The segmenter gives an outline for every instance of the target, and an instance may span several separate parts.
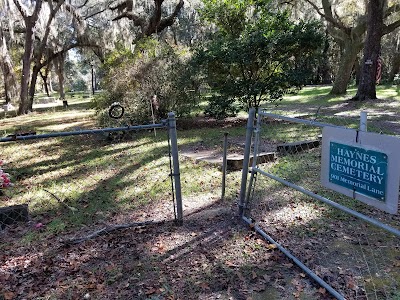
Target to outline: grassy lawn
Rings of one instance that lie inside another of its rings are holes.
[[[174,216],[172,201],[167,133],[158,129],[155,137],[153,131],[143,131],[112,138],[107,135],[92,135],[0,144],[0,152],[15,185],[0,197],[0,206],[28,203],[31,222],[13,226],[0,233],[0,299],[18,299],[18,295],[33,299],[169,299],[330,299],[326,291],[322,290],[271,245],[264,242],[237,222],[235,217],[237,212],[236,202],[240,188],[241,172],[228,172],[226,198],[221,202],[221,171],[217,167],[181,157],[181,175],[185,222],[181,228],[170,222]],[[399,251],[397,239],[374,228],[312,200],[271,180],[259,178],[254,193],[252,215],[271,235],[304,260],[320,276],[349,299],[400,299]],[[357,126],[357,115],[360,110],[371,111],[371,128],[376,125],[377,130],[397,130],[396,124],[386,125],[399,117],[400,95],[397,88],[378,86],[378,96],[387,100],[348,104],[347,97],[334,97],[327,95],[331,87],[306,87],[297,95],[288,96],[269,110],[276,112]],[[16,132],[34,131],[40,133],[96,128],[95,112],[90,109],[90,99],[84,93],[68,97],[69,107],[66,111],[60,103],[35,106],[35,112],[27,116],[14,117],[3,112],[0,121],[0,131],[3,136]],[[280,156],[277,160],[262,167],[288,180],[395,226],[399,224],[399,217],[385,214],[323,188],[319,184],[320,152],[318,148],[295,155]],[[198,147],[221,150],[223,132],[228,132],[231,140],[245,136],[245,125],[201,128],[193,123],[193,129],[178,130],[179,148]],[[290,142],[318,137],[320,130],[312,127],[281,123],[263,125],[262,138],[274,143]],[[75,246],[65,246],[64,241],[89,234],[108,224],[123,224],[148,220],[165,221],[165,225],[126,229],[110,233]]]

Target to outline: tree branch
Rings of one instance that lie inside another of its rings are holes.
[[[166,222],[164,221],[155,222],[153,221],[146,221],[144,222],[137,222],[125,224],[113,225],[107,225],[101,229],[94,232],[84,237],[66,240],[66,241],[62,242],[67,245],[75,245],[91,239],[95,238],[99,236],[104,235],[117,230],[130,228],[132,227],[136,227],[150,225],[160,225]]]
[[[46,59],[41,62],[40,65],[38,65],[40,69],[47,65],[52,61],[62,55],[63,55],[70,50],[74,48],[80,47],[97,48],[102,48],[98,45],[93,43],[87,42],[76,42],[65,47],[61,50],[57,52],[53,53]]]
[[[325,0],[322,1],[323,7],[324,12],[321,12],[320,8],[314,3],[310,0],[306,0],[306,2],[310,4],[314,9],[317,13],[319,15],[325,19],[327,21],[333,26],[345,32],[346,34],[350,34],[351,29],[345,26],[339,19],[335,19],[333,16],[331,5],[329,1]]]
[[[44,49],[47,43],[48,36],[50,32],[51,28],[51,24],[57,12],[65,1],[66,0],[62,0],[58,2],[57,1],[57,5],[53,10],[53,6],[54,5],[50,4],[51,10],[49,18],[46,25],[45,33],[39,47],[38,52],[40,55],[41,56]],[[41,58],[40,56],[39,59]]]
[[[385,35],[393,31],[397,28],[400,27],[400,19],[388,25],[384,25],[383,30],[383,35]]]
[[[400,4],[397,4],[393,5],[386,9],[384,13],[384,19],[391,15],[392,14],[396,12],[400,11]]]
[[[27,13],[22,7],[18,0],[13,0],[14,3],[24,19],[26,19],[28,17]]]
[[[117,16],[111,20],[116,21],[125,18],[132,20],[135,26],[140,27],[141,31],[139,38],[152,35],[153,33],[160,32],[167,27],[172,25],[175,19],[184,5],[184,0],[179,0],[172,14],[167,17],[162,19],[162,5],[165,0],[154,0],[154,8],[152,13],[148,20],[143,17],[139,16],[133,12],[133,3],[131,0],[127,0],[114,6],[110,6],[110,10],[119,12]]]
[[[58,203],[66,208],[67,208],[73,212],[77,211],[77,209],[68,205],[65,203],[60,199],[53,193],[45,189],[43,189],[43,190],[51,195]],[[43,76],[41,72],[40,72],[42,76]]]
[[[108,9],[106,6],[105,8],[95,12],[87,16],[82,17],[86,20],[95,16],[102,13]]]
[[[85,0],[84,3],[78,6],[77,9],[81,9],[81,8],[85,7],[89,0]]]
[[[157,28],[157,32],[161,32],[163,30],[167,27],[173,25],[175,19],[184,5],[184,1],[182,0],[180,0],[178,4],[176,6],[173,13],[168,17],[161,20]]]

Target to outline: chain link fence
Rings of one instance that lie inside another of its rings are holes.
[[[347,299],[400,299],[400,252],[399,237],[316,200],[273,179],[263,176],[254,172],[247,193],[247,201],[244,205],[244,215],[251,220],[255,220],[260,227],[307,265],[315,274]],[[400,216],[386,213],[323,187],[320,182],[321,164],[321,148],[322,128],[309,123],[305,124],[291,122],[289,117],[295,117],[309,121],[327,123],[337,126],[356,129],[360,126],[359,110],[340,113],[340,106],[335,111],[318,108],[314,111],[302,112],[277,109],[272,113],[280,113],[274,117],[259,117],[260,127],[255,130],[259,132],[258,149],[258,156],[269,158],[257,162],[264,162],[255,167],[319,196],[329,199],[388,225],[398,231],[400,227]],[[391,117],[373,114],[369,116],[367,126],[369,131],[399,136],[398,125],[390,122]]]
[[[177,147],[175,118],[172,114],[169,119],[159,124],[88,130],[79,130],[37,135],[33,133],[12,135],[1,139],[2,154],[4,173],[16,183],[12,186],[1,188],[0,233],[5,238],[9,232],[19,231],[27,239],[35,239],[36,233],[45,232],[49,235],[56,236],[65,243],[77,243],[101,236],[115,230],[168,221],[182,222],[182,208],[180,190],[180,179]],[[34,229],[31,234],[24,235],[26,230]],[[145,136],[157,134],[157,137],[149,139]],[[154,201],[156,207],[149,209]]]

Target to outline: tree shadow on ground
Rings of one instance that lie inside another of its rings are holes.
[[[42,247],[44,241],[40,244],[32,243],[29,248],[19,249],[11,255],[11,249],[6,249],[2,270],[8,274],[8,281],[3,284],[3,291],[17,294],[21,297],[25,295],[69,299],[81,298],[88,293],[92,299],[232,299],[243,300],[265,291],[275,296],[268,299],[295,299],[291,293],[296,290],[289,283],[297,277],[307,286],[307,295],[316,294],[316,289],[305,279],[300,279],[299,272],[280,253],[263,242],[242,226],[227,203],[216,203],[186,216],[184,226],[178,227],[169,221],[163,224],[123,230],[90,240],[74,246],[66,246],[58,241]],[[28,259],[28,263],[22,264],[18,262],[18,257]],[[320,299],[318,295],[307,299]],[[281,289],[281,285],[287,285],[286,289]]]

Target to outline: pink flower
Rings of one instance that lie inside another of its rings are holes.
[[[12,186],[11,180],[10,179],[10,175],[2,170],[1,165],[3,165],[4,161],[2,160],[0,160],[0,189],[6,188]]]
[[[44,226],[43,223],[37,223],[36,225],[35,223],[35,228],[38,229],[40,229]]]

